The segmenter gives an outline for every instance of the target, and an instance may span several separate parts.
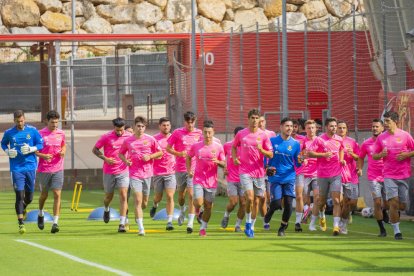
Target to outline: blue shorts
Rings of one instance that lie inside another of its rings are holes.
[[[272,201],[281,199],[284,196],[289,196],[294,198],[296,197],[295,190],[295,179],[292,180],[284,183],[276,182],[270,184],[270,200]]]
[[[35,188],[35,183],[36,173],[35,169],[30,171],[20,172],[11,172],[13,186],[15,191],[21,191],[34,192]]]

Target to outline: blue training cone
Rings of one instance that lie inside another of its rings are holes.
[[[157,212],[153,218],[153,220],[167,220],[168,218],[168,216],[165,208]],[[173,219],[177,220],[180,214],[180,210],[178,209],[174,209],[173,214]]]
[[[24,221],[24,222],[29,223],[37,223],[37,221],[39,210],[34,210],[27,212],[26,217],[26,218]],[[53,222],[53,218],[49,213],[44,211],[44,222]]]
[[[99,207],[95,209],[89,214],[89,215],[87,219],[90,220],[103,220],[104,208],[105,207]],[[116,209],[110,208],[110,221],[115,220],[119,220],[120,216],[118,212],[118,211],[114,210]]]

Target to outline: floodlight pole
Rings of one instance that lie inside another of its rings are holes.
[[[288,100],[288,63],[287,42],[287,27],[286,6],[286,0],[283,0],[282,7],[282,89],[283,93],[282,106],[282,111],[283,117],[288,117],[289,115]]]
[[[191,102],[192,104],[192,108],[195,114],[197,114],[197,78],[196,57],[196,24],[195,20],[196,14],[196,2],[195,0],[191,0],[191,82],[192,98]]]

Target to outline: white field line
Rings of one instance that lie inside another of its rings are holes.
[[[77,262],[94,267],[98,268],[105,271],[111,272],[118,275],[127,276],[131,276],[131,274],[103,265],[86,260],[72,255],[59,250],[53,249],[36,243],[24,240],[14,240],[21,243],[22,243],[47,251],[51,252],[58,255],[62,256],[71,260]]]

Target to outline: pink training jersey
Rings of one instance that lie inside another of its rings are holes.
[[[44,142],[43,149],[38,152],[45,154],[50,154],[54,157],[49,161],[39,157],[39,162],[37,171],[44,173],[54,173],[63,170],[63,164],[64,158],[60,156],[60,151],[61,153],[62,148],[65,144],[65,136],[64,131],[58,129],[54,131],[51,131],[46,127],[38,131],[42,137]]]
[[[217,183],[218,165],[213,162],[212,159],[216,158],[221,161],[225,160],[224,151],[222,145],[216,142],[214,142],[209,145],[205,145],[204,142],[198,142],[192,146],[189,152],[188,151],[188,156],[195,158],[196,163],[193,181],[194,184],[199,184],[203,187],[209,189],[217,189]]]
[[[100,137],[100,139],[96,142],[95,147],[99,149],[103,148],[104,153],[105,157],[112,158],[115,160],[115,163],[111,165],[105,162],[103,164],[103,172],[106,174],[120,174],[125,172],[129,169],[126,164],[122,162],[118,155],[119,151],[125,140],[132,136],[131,132],[124,131],[122,135],[118,136],[115,131],[111,131],[106,133]]]
[[[234,164],[234,162],[232,156],[232,148],[233,140],[230,141],[225,143],[223,147],[226,158],[226,164],[228,175],[227,173],[226,180],[228,182],[238,183],[240,182],[239,173],[239,166]],[[239,147],[237,151],[238,153],[239,156]]]
[[[318,164],[317,175],[318,177],[327,178],[333,177],[341,175],[341,168],[342,166],[339,161],[339,153],[343,148],[342,138],[336,134],[331,138],[325,133],[320,136],[316,138],[312,147],[316,150],[313,150],[320,153],[327,152],[332,152],[332,157],[328,158],[323,157],[317,158],[317,166]]]
[[[265,173],[264,164],[264,155],[258,150],[257,146],[261,144],[263,149],[267,151],[272,151],[272,146],[269,139],[266,134],[263,130],[259,129],[255,133],[250,132],[249,128],[245,128],[237,133],[234,139],[233,146],[236,147],[240,147],[240,159],[239,174],[246,174],[254,178],[260,178],[264,177]]]
[[[269,139],[273,137],[276,137],[276,133],[273,131],[266,129],[264,131]]]
[[[357,163],[354,159],[349,153],[348,155],[348,149],[352,149],[353,152],[358,155],[359,153],[359,147],[355,140],[352,138],[347,136],[343,138],[344,154],[344,160],[346,161],[346,165],[342,167],[342,183],[348,183],[355,184],[355,185],[359,183],[359,180],[357,172]]]
[[[188,152],[191,148],[192,145],[198,142],[202,139],[202,131],[198,129],[194,129],[194,131],[190,132],[184,127],[175,130],[169,138],[168,137],[167,143],[176,151],[180,152],[184,151]],[[176,169],[175,167],[176,172],[186,172],[186,164],[185,157],[176,157]],[[195,162],[193,159],[192,163],[192,167],[194,170]]]
[[[154,159],[153,169],[154,171],[154,175],[167,175],[174,174],[175,172],[175,156],[171,154],[166,151],[166,148],[168,144],[167,141],[171,134],[168,134],[166,137],[163,133],[159,133],[153,136],[158,143],[161,148],[163,152],[162,158],[158,159]]]
[[[135,179],[145,179],[153,176],[153,159],[146,161],[142,160],[144,155],[150,155],[162,150],[156,140],[151,136],[144,133],[142,137],[138,138],[134,135],[125,140],[119,152],[122,154],[128,153],[128,159],[133,163],[129,167],[129,174],[130,178]]]
[[[317,175],[317,158],[306,157],[306,165],[302,165],[301,168],[303,168],[301,172],[306,178],[315,178]],[[305,136],[303,140],[302,141],[301,148],[304,153],[307,151],[314,151],[313,144],[316,138],[314,136],[313,140]]]
[[[366,158],[364,157],[368,155],[368,161],[367,176],[368,180],[373,181],[384,182],[383,173],[384,164],[382,159],[376,160],[373,159],[372,156],[374,154],[375,144],[376,138],[372,137],[368,139],[361,145],[359,156],[361,158]]]
[[[393,135],[387,131],[379,135],[376,140],[375,145],[374,153],[380,153],[385,147],[387,150],[387,156],[383,157],[384,165],[383,174],[384,178],[399,179],[405,179],[410,177],[411,173],[410,158],[405,158],[407,159],[401,161],[397,160],[397,155],[403,152],[409,152],[414,150],[414,141],[411,135],[405,131],[398,128]]]

